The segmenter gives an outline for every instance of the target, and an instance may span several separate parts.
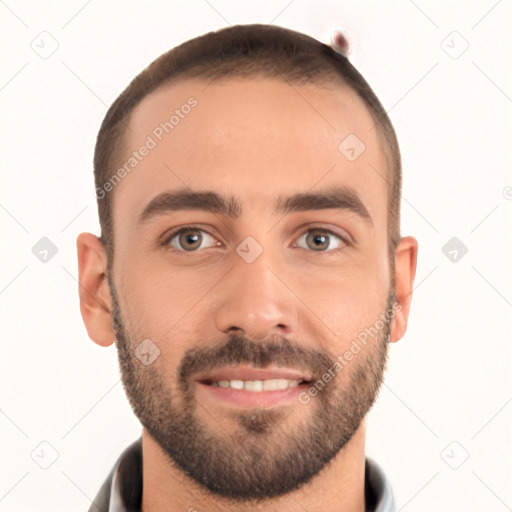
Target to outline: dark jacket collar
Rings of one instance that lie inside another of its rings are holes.
[[[140,437],[126,448],[120,456],[101,487],[88,512],[140,512],[142,496],[142,438]],[[374,460],[367,456],[365,464],[365,494],[368,510],[375,512],[397,512],[391,486],[384,472]]]

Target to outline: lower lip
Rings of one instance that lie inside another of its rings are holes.
[[[301,384],[293,388],[288,388],[284,390],[269,391],[259,392],[255,391],[239,390],[231,388],[224,388],[205,384],[198,382],[198,388],[204,392],[208,396],[225,403],[231,405],[246,407],[267,407],[289,403],[295,400],[298,401],[298,395],[308,387],[307,383]]]

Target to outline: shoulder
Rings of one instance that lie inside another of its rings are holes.
[[[100,488],[89,509],[89,512],[109,512],[112,502],[126,505],[139,504],[142,494],[142,440],[140,436],[122,452]],[[115,506],[115,510],[121,510],[123,509]]]
[[[366,456],[365,465],[365,493],[368,509],[374,512],[396,512],[396,507],[391,484],[383,470],[375,460],[370,457]]]

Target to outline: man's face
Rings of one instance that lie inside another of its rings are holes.
[[[351,359],[340,361],[365,329],[371,329],[394,304],[387,244],[387,205],[386,160],[371,116],[357,95],[343,86],[290,85],[269,79],[234,80],[210,83],[190,79],[157,90],[142,101],[131,117],[122,164],[150,138],[156,143],[114,190],[115,257],[110,281],[116,336],[123,382],[135,414],[171,460],[188,475],[217,494],[242,499],[257,499],[282,495],[307,482],[323,468],[351,438],[374,401],[382,381],[388,346],[389,322],[384,322]],[[160,194],[175,191],[215,193],[237,201],[231,212],[206,211],[207,199],[183,209],[151,207],[140,220],[149,203]],[[324,193],[333,188],[350,190],[353,201],[339,207],[300,200],[288,211],[280,208],[291,195]],[[157,129],[179,109],[181,117],[168,133]],[[228,381],[257,381],[242,390],[222,387]],[[352,133],[366,145],[360,157],[352,135],[340,152],[339,144]],[[258,391],[260,385],[270,389],[284,385],[275,378],[287,378],[285,390]],[[198,101],[192,109],[180,109],[191,96]],[[311,392],[318,379],[325,384]],[[188,225],[189,232],[175,233]]]

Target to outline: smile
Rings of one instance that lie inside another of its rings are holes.
[[[210,385],[223,388],[229,388],[239,390],[244,390],[253,392],[272,391],[284,390],[290,388],[296,388],[302,381],[297,380],[281,379],[257,380],[249,380],[245,381],[236,379],[234,380],[225,380],[213,381]]]

